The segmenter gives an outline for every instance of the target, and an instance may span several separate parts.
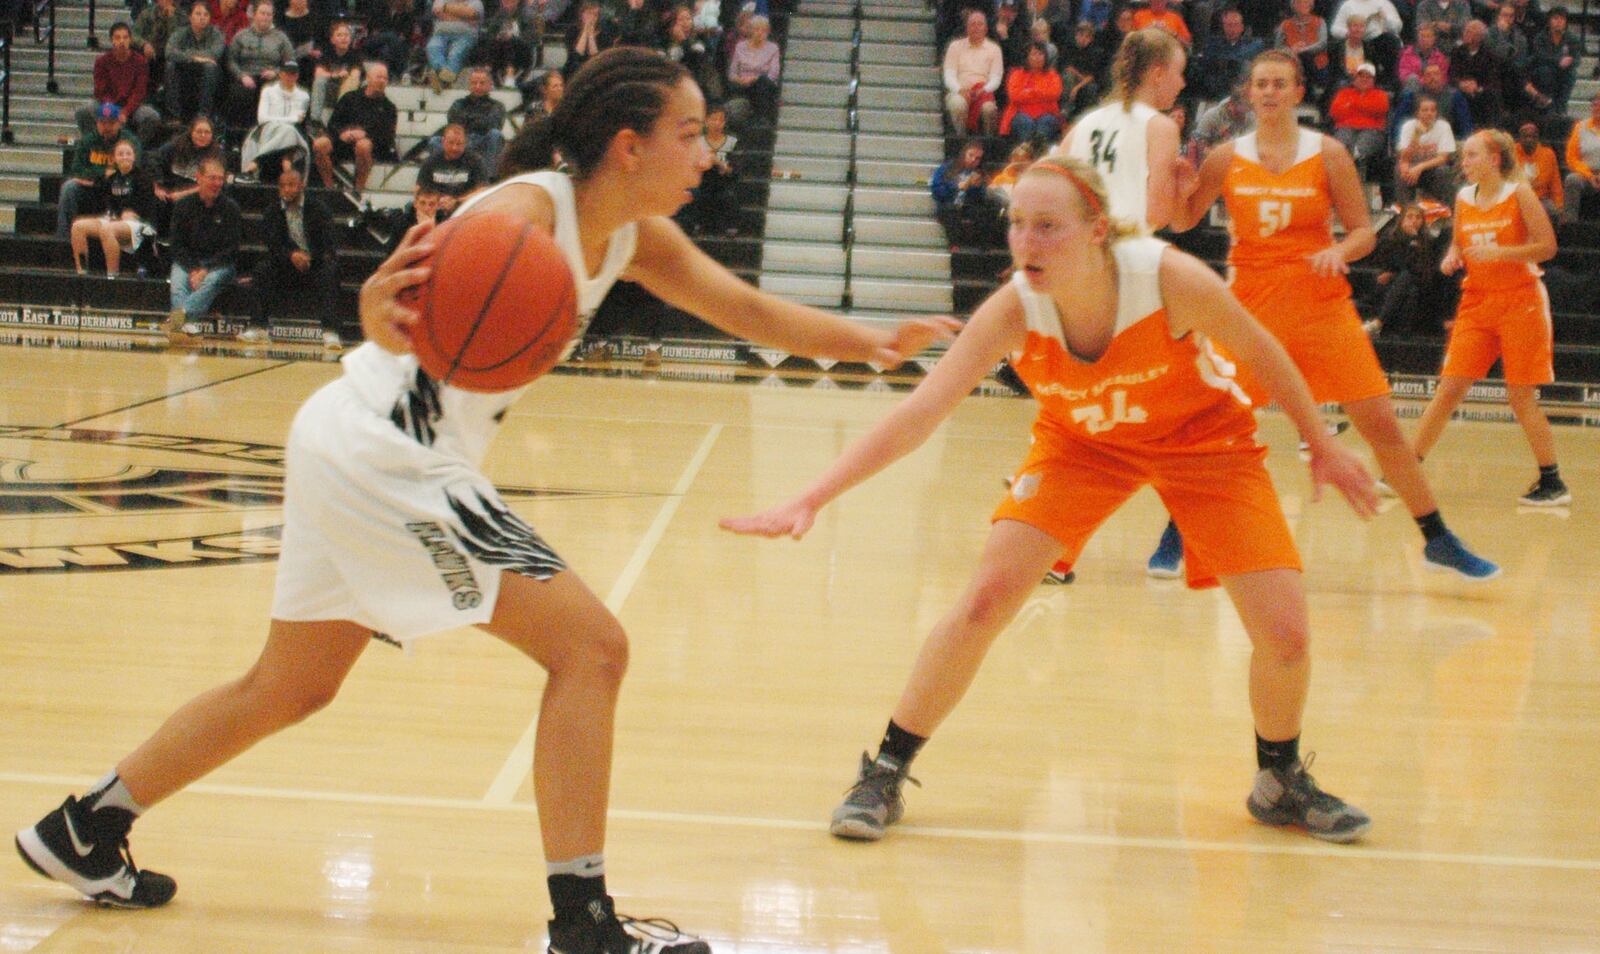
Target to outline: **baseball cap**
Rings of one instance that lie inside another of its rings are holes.
[[[291,59],[283,61],[279,68],[280,72],[297,73],[301,70],[298,61]]]
[[[122,119],[122,110],[118,105],[112,102],[102,102],[95,111],[95,118],[100,121],[113,121]]]
[[[1376,70],[1374,64],[1363,62],[1354,69],[1358,73],[1364,72],[1375,76]]]

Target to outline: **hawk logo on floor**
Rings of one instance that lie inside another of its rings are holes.
[[[247,563],[277,558],[284,485],[284,447],[273,445],[124,431],[0,425],[0,575],[142,569]],[[522,487],[500,487],[505,500],[639,496],[611,492]]]

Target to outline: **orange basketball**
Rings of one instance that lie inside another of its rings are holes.
[[[553,239],[530,223],[508,212],[469,212],[438,227],[430,237],[437,245],[428,262],[433,271],[428,281],[416,287],[413,305],[421,315],[412,332],[413,349],[422,368],[437,381],[474,392],[501,392],[524,386],[552,368],[560,359],[577,328],[576,291],[570,266]]]

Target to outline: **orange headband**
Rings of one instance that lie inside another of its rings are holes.
[[[1079,193],[1093,215],[1097,216],[1103,214],[1101,202],[1099,198],[1085,181],[1066,167],[1045,161],[1037,161],[1026,171],[1048,171],[1065,177]]]

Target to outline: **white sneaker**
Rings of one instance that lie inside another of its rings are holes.
[[[343,346],[342,340],[338,333],[331,330],[322,332],[322,344],[325,349],[333,351],[337,351],[342,350]]]
[[[251,327],[241,332],[236,336],[239,341],[247,343],[258,344],[268,343],[271,339],[270,332],[266,329]]]

